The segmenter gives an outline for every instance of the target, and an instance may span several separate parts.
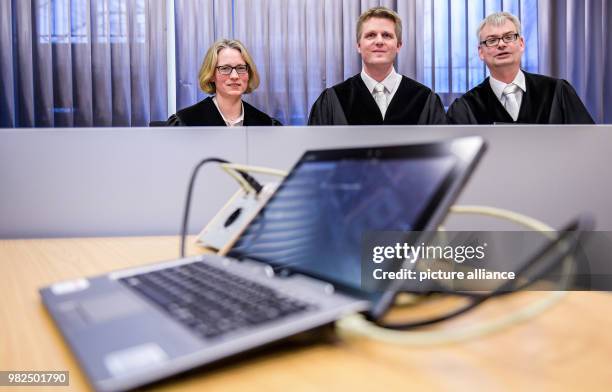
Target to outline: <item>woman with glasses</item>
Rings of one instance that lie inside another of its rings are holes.
[[[242,100],[242,95],[253,91],[259,86],[259,76],[252,58],[242,43],[236,40],[223,39],[214,43],[207,52],[198,75],[200,88],[205,92],[212,95],[192,106],[180,110],[168,119],[167,126],[258,126],[281,125],[279,122]]]

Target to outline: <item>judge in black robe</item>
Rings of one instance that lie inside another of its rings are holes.
[[[241,99],[243,95],[253,92],[259,85],[259,76],[254,61],[242,43],[237,40],[221,39],[212,44],[206,54],[198,75],[199,86],[206,93],[215,95],[186,108],[180,110],[169,118],[166,125],[171,126],[260,126],[281,125],[280,123]]]
[[[446,117],[440,98],[427,87],[403,75],[400,84],[391,101],[388,105],[384,119],[376,102],[359,74],[358,74],[337,85],[327,89],[326,88],[313,105],[309,117],[308,125],[411,125],[446,124]]]
[[[453,102],[449,108],[447,115],[450,123],[457,124],[529,123],[538,124],[592,124],[593,120],[570,84],[565,81],[525,72],[520,69],[525,47],[524,38],[521,34],[521,24],[517,17],[507,12],[497,12],[487,16],[481,23],[478,32],[479,41],[478,52],[480,58],[486,65],[490,72],[491,77]],[[491,82],[498,91],[494,93]]]
[[[439,97],[425,86],[395,72],[394,62],[402,46],[402,22],[397,13],[385,7],[374,7],[361,14],[357,23],[356,36],[357,50],[362,58],[362,72],[333,87],[325,89],[313,105],[308,121],[308,125],[395,125],[440,124],[446,123],[446,116]]]
[[[571,85],[567,81],[541,75],[524,72],[525,78],[526,90],[523,94],[518,116],[515,122],[495,95],[491,87],[489,77],[480,84],[452,103],[447,112],[449,123],[454,124],[483,124],[506,123],[545,124],[593,124],[594,121]]]
[[[167,126],[226,126],[225,121],[213,101],[211,96],[191,106],[180,110],[169,118],[167,122]],[[259,126],[282,125],[279,121],[274,119],[246,102],[243,101],[244,115],[243,126]]]

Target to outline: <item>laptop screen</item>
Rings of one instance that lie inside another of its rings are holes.
[[[297,164],[269,202],[241,235],[229,254],[250,257],[287,270],[303,273],[361,291],[360,253],[362,236],[369,230],[424,230],[461,169],[463,160],[452,149],[430,144],[408,146],[307,152]]]

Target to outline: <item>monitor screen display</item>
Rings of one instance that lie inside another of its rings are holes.
[[[359,290],[361,285],[360,256],[362,235],[369,230],[423,230],[423,225],[439,202],[440,194],[454,171],[457,158],[452,154],[413,154],[409,157],[385,156],[367,156],[378,154],[364,154],[366,156],[340,159],[328,159],[324,156],[308,158],[308,154],[297,164],[269,202],[238,239],[230,254],[251,257],[290,271],[301,272]]]

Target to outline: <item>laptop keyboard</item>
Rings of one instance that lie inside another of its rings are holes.
[[[155,303],[167,312],[171,317],[185,325],[202,337],[209,339],[239,329],[264,323],[313,308],[313,305],[289,297],[278,291],[228,272],[201,262],[197,262],[119,279],[118,280]]]

